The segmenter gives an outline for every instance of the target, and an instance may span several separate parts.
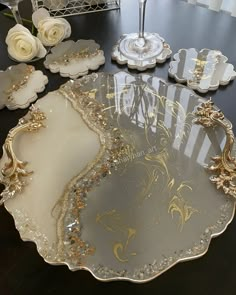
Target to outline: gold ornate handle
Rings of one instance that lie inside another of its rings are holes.
[[[20,161],[16,156],[13,149],[13,142],[16,135],[23,131],[32,132],[36,131],[42,127],[44,127],[43,122],[46,118],[44,113],[32,106],[27,117],[20,119],[18,125],[9,131],[9,133],[3,146],[3,157],[6,156],[8,161],[1,170],[0,181],[5,187],[5,188],[0,195],[0,206],[7,200],[14,197],[16,193],[21,192],[24,187],[27,184],[24,179],[26,177],[34,172],[26,170],[27,162]]]
[[[226,134],[226,142],[221,155],[212,158],[213,163],[207,168],[214,174],[210,178],[211,181],[216,184],[217,189],[223,189],[224,193],[233,197],[236,198],[236,159],[232,156],[232,152],[234,143],[234,134],[232,129],[232,125],[229,121],[225,119],[223,112],[214,108],[214,104],[211,99],[206,102],[202,103],[194,114],[198,117],[195,121],[196,124],[200,124],[205,127],[221,126],[224,130]]]

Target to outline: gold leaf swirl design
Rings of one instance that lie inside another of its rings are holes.
[[[123,223],[121,215],[114,209],[112,209],[101,214],[97,214],[96,219],[96,223],[97,223],[101,224],[106,231],[114,233],[118,232],[122,232],[125,236],[125,240],[123,241],[115,242],[113,246],[113,253],[115,257],[119,262],[124,263],[128,262],[130,256],[136,256],[136,252],[129,252],[128,249],[131,240],[135,238],[137,232],[135,228],[130,227]]]
[[[198,210],[188,205],[182,195],[181,191],[185,188],[186,188],[191,191],[192,189],[190,186],[183,182],[179,186],[176,191],[176,193],[169,202],[168,213],[170,213],[173,219],[175,213],[179,215],[179,227],[180,231],[182,231],[185,224],[191,217],[193,214],[198,212]],[[173,178],[169,184],[169,188],[171,189],[175,182]]]

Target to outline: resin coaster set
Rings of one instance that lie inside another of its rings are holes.
[[[97,73],[87,75],[89,70],[96,70],[105,62],[104,53],[93,40],[64,41],[51,50],[44,63],[50,71],[72,79],[55,91],[49,93],[31,106],[29,111],[9,133],[3,146],[3,155],[0,161],[0,182],[6,187],[1,194],[1,202],[14,218],[16,226],[23,240],[35,242],[39,253],[46,262],[55,265],[65,264],[72,270],[88,269],[98,280],[128,280],[134,282],[146,282],[156,277],[177,263],[199,257],[206,253],[212,238],[222,233],[234,217],[236,191],[235,186],[236,168],[234,136],[231,124],[211,101],[200,97],[193,90],[204,93],[227,84],[236,77],[234,68],[220,51],[205,49],[180,49],[169,64],[169,75],[179,83],[187,83],[188,87],[178,84],[169,84],[159,78],[146,74],[132,75],[126,72],[119,72],[115,74]],[[141,71],[166,61],[172,54],[170,47],[158,34],[146,33],[141,29],[140,33],[124,35],[113,49],[112,58],[118,62]],[[20,64],[0,73],[1,97],[0,108],[6,107],[11,110],[28,107],[37,97],[37,93],[43,91],[48,81],[47,77],[32,66]]]

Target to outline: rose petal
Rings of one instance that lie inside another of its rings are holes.
[[[32,15],[32,21],[35,27],[38,28],[38,25],[39,21],[40,21],[46,18],[49,18],[50,16],[49,12],[44,8],[39,8],[39,9],[35,11]]]
[[[26,32],[18,32],[20,33],[15,32],[9,39],[8,51],[10,55],[14,58],[19,61],[28,61],[35,57],[38,51],[38,47],[36,42],[35,41],[33,36],[25,33]]]
[[[40,40],[39,39],[35,37],[36,40],[38,45],[38,50],[37,57],[41,58],[45,57],[45,56],[47,53],[47,51]]]
[[[60,18],[61,21],[64,22],[66,28],[65,32],[66,30],[66,33],[64,39],[69,38],[71,35],[71,25],[70,24],[66,19]]]
[[[55,46],[66,38],[68,38],[71,34],[71,27],[69,23],[69,22],[62,18],[58,18],[56,19],[51,17],[41,20],[38,24],[38,34],[37,36],[45,46]]]
[[[31,60],[36,57],[43,57],[45,56],[47,52],[45,48],[43,46],[40,40],[32,35],[29,30],[24,27],[18,24],[11,29],[10,29],[6,38],[6,42],[8,46],[8,52],[10,56],[18,61],[22,62],[26,62]]]
[[[9,30],[6,38],[6,43],[8,46],[8,41],[10,36],[14,33],[17,32],[17,33],[20,32],[26,32],[30,34],[31,34],[29,30],[22,25],[20,24],[16,24],[14,27]]]

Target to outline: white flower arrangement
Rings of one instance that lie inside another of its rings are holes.
[[[39,38],[43,45],[48,46],[54,46],[56,45],[65,39],[70,37],[71,33],[71,27],[68,21],[62,18],[56,18],[50,17],[50,15],[46,9],[42,8],[40,8],[40,9],[34,12],[32,16],[32,20],[35,27],[37,28],[38,32],[37,37]]]
[[[22,25],[18,24],[9,30],[6,39],[6,43],[8,46],[8,52],[11,57],[20,62],[26,62],[31,60],[37,57],[41,58],[45,56],[47,52],[40,40],[36,37],[32,35],[30,31]]]
[[[6,43],[8,47],[8,52],[11,57],[16,60],[20,62],[27,62],[32,60],[36,58],[43,58],[48,53],[44,46],[55,46],[66,38],[70,37],[71,33],[71,27],[68,21],[62,18],[55,18],[51,17],[46,9],[41,8],[34,12],[32,16],[32,20],[34,25],[38,31],[37,37],[33,36],[29,30],[22,25],[17,24],[12,28],[9,31],[6,38]]]

